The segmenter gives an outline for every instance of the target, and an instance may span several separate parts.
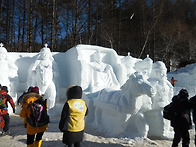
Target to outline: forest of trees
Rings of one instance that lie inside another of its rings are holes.
[[[47,42],[52,52],[64,52],[78,44],[88,44],[111,48],[115,49],[119,55],[126,55],[129,51],[132,56],[138,58],[145,58],[147,54],[155,61],[160,60],[166,63],[169,68],[174,63],[182,66],[185,64],[195,62],[196,44],[196,0],[0,0],[0,40],[9,52],[38,52]]]

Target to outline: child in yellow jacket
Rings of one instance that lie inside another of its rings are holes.
[[[88,110],[84,100],[81,99],[82,95],[82,88],[79,86],[71,86],[67,91],[67,100],[65,104],[64,105],[61,115],[61,119],[59,124],[59,128],[62,133],[63,131],[63,143],[67,145],[68,145],[68,147],[72,146],[73,143],[75,147],[79,147],[80,146],[80,142],[84,139],[83,138],[85,123],[84,118],[87,114]]]
[[[41,147],[42,141],[42,137],[44,133],[47,129],[47,124],[43,126],[37,127],[31,126],[27,121],[27,147]],[[42,98],[41,94],[40,96],[39,93],[39,88],[35,86],[31,89],[30,93],[26,94],[24,97],[23,101],[23,105],[22,109],[20,113],[20,117],[25,118],[30,117],[31,111],[28,107],[29,103],[32,102],[33,102],[37,100]],[[34,143],[34,139],[35,137],[35,141]],[[35,136],[36,134],[36,138]]]

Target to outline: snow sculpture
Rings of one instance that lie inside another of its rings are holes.
[[[153,64],[152,71],[149,79],[150,83],[156,88],[157,92],[155,96],[150,98],[152,99],[152,110],[148,111],[146,114],[146,118],[148,118],[148,122],[150,127],[149,130],[148,136],[154,137],[154,136],[162,138],[167,138],[171,136],[172,135],[170,131],[170,123],[168,120],[164,119],[163,118],[162,113],[164,105],[165,107],[170,101],[170,100],[173,96],[173,88],[171,84],[167,79],[167,69],[165,65],[162,61],[158,61],[154,63]]]
[[[137,72],[133,74],[132,74],[127,81],[121,88],[121,90],[104,89],[96,93],[90,94],[87,95],[86,101],[88,106],[91,111],[89,115],[88,114],[87,119],[86,121],[93,124],[93,126],[94,126],[98,128],[102,128],[113,134],[118,134],[128,132],[129,135],[134,134],[133,130],[129,130],[131,129],[129,128],[137,128],[133,126],[129,127],[129,125],[132,125],[131,121],[133,120],[132,117],[136,117],[137,112],[141,109],[142,103],[142,95],[146,94],[151,97],[155,94],[155,92],[153,88],[148,81],[145,80],[142,75],[138,72]],[[138,133],[142,133],[140,135],[146,134],[140,131],[142,130],[134,130]],[[144,126],[138,126],[138,128],[139,128]]]
[[[95,92],[107,87],[115,88],[120,86],[115,74],[114,73],[112,66],[108,64],[106,64],[101,61],[101,57],[99,51],[96,51],[95,53],[91,55],[91,62],[89,63],[90,65],[90,72],[92,77],[91,78],[90,89],[91,87],[91,92]]]
[[[141,99],[141,105],[140,110],[130,119],[132,119],[130,124],[132,125],[130,126],[135,126],[137,128],[138,132],[138,136],[147,137],[149,129],[149,126],[146,120],[145,113],[150,110],[152,109],[152,103],[151,98],[147,95],[143,95]],[[147,55],[147,56],[144,60],[140,60],[135,63],[133,69],[141,74],[145,80],[148,80],[149,77],[151,72],[153,63],[152,59],[149,58],[149,55]],[[132,133],[134,131],[133,129]]]
[[[134,58],[130,56],[130,52],[127,53],[129,54],[121,59],[121,63],[125,66],[126,72],[127,77],[126,80],[130,77],[129,76],[135,72],[135,69],[133,68],[135,65],[137,59],[134,59]]]
[[[139,72],[143,74],[141,75],[143,75],[145,79],[148,79],[151,73],[153,63],[152,59],[149,58],[149,55],[147,55],[147,58],[143,59],[145,60],[139,61],[136,63],[135,62],[135,66],[134,69]]]
[[[0,79],[0,84],[3,86],[7,86],[8,88],[9,93],[12,97],[14,100],[15,101],[16,101],[17,95],[16,90],[17,92],[18,78],[18,70],[17,66],[8,59],[7,55],[8,55],[7,51],[5,47],[4,48],[2,42],[0,45],[0,72],[1,70]]]
[[[53,68],[54,60],[51,54],[51,52],[49,48],[47,47],[47,43],[44,48],[42,48],[38,56],[36,61],[30,66],[28,74],[28,86],[34,85],[39,87],[40,91],[40,94],[44,94],[45,96],[48,100],[48,108],[50,109],[54,107],[55,105],[56,93],[56,89],[55,84],[53,80],[54,77],[53,72]]]
[[[115,50],[107,48],[97,46],[89,45],[77,45],[66,52],[64,57],[63,60],[61,59],[61,63],[62,61],[65,63],[62,65],[67,67],[63,69],[59,69],[64,72],[64,77],[65,77],[63,81],[67,81],[66,83],[64,82],[64,84],[66,88],[70,86],[71,85],[80,85],[83,89],[85,93],[91,93],[92,90],[94,92],[108,86],[110,87],[111,85],[116,89],[120,89],[120,85],[121,87],[126,81],[127,80],[125,67],[121,64],[120,58],[116,52]],[[96,82],[94,82],[98,80],[94,79],[93,80],[93,75],[99,74],[99,72],[101,76],[98,75],[98,79],[99,78],[105,77],[100,81]],[[98,59],[93,59],[93,56],[98,52],[99,54],[99,61],[97,62]],[[114,82],[113,79],[117,79],[118,84]],[[96,87],[96,85],[92,88],[94,84],[100,85],[100,87]],[[103,71],[100,71],[96,68],[99,68]],[[102,88],[101,85],[105,85]],[[106,80],[105,83],[103,81]]]

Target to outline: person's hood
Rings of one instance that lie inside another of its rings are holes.
[[[82,95],[82,88],[79,86],[70,86],[72,87],[68,88],[67,93],[66,93],[68,101],[70,99],[81,99]]]
[[[0,94],[3,95],[7,95],[7,92],[4,90],[0,90]]]
[[[34,101],[43,97],[43,96],[33,92],[31,92],[25,95],[24,96],[23,100],[23,104],[28,103],[31,101]]]

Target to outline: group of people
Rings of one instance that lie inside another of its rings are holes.
[[[61,117],[59,124],[59,130],[64,133],[63,134],[63,143],[66,144],[65,146],[71,147],[73,143],[75,147],[80,147],[80,143],[83,139],[84,130],[85,124],[84,118],[87,114],[88,113],[88,109],[84,100],[80,99],[82,98],[82,88],[79,86],[72,86],[70,87],[69,87],[66,93],[67,101],[66,101],[62,110]],[[17,103],[23,106],[20,113],[20,117],[24,118],[25,126],[27,130],[27,147],[41,147],[42,141],[42,137],[45,131],[47,130],[48,124],[33,126],[29,121],[29,119],[33,113],[30,108],[30,104],[37,101],[44,101],[44,95],[40,95],[39,88],[37,86],[33,86],[29,87],[27,92],[23,93],[21,97],[19,98]],[[2,108],[0,106],[1,114],[5,122],[5,126],[3,128],[2,135],[8,135],[9,133],[9,121],[10,121],[7,102],[9,102],[11,105],[13,109],[13,113],[15,113],[15,106],[12,98],[9,96],[8,91],[6,86],[2,86],[0,91],[0,95],[1,97],[4,101],[6,105],[6,107]]]
[[[191,118],[193,118],[193,121],[195,125],[196,123],[196,96],[194,96],[189,99],[189,94],[187,90],[185,89],[181,89],[177,95],[176,95],[172,98],[172,102],[170,103],[172,112],[171,125],[174,129],[174,136],[173,140],[172,147],[177,147],[179,143],[181,140],[182,138],[182,147],[189,147],[190,141],[189,128],[190,130],[192,126],[192,122]],[[192,116],[194,117],[191,117],[191,110],[193,110]],[[195,139],[195,143],[196,145],[196,141]]]

